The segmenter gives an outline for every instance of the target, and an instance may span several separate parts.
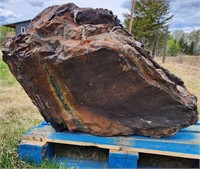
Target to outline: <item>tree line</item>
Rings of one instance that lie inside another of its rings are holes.
[[[172,56],[175,56],[179,54],[180,53],[188,55],[200,55],[200,29],[198,30],[193,30],[192,32],[188,33],[184,33],[183,31],[177,30],[172,32],[170,37],[168,41],[168,54]]]
[[[144,44],[146,49],[150,51],[152,55],[161,55],[163,51],[164,43],[165,32],[166,28],[173,17],[173,15],[170,15],[170,4],[168,0],[136,0],[135,3],[134,15],[133,17],[132,32],[136,40]],[[200,31],[193,32],[190,34],[185,34],[182,30],[181,36],[177,36],[177,32],[169,33],[168,41],[167,55],[175,56],[180,53],[186,54],[190,55],[199,54],[200,45]],[[128,29],[130,18],[130,13],[124,13],[125,20],[125,24]],[[195,36],[198,34],[199,36]]]

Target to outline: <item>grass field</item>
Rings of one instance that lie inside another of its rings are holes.
[[[156,61],[164,67],[166,68],[179,77],[184,81],[185,85],[189,91],[193,94],[199,99],[198,104],[198,109],[200,113],[200,56],[183,56],[182,60],[178,57],[167,57],[166,62],[163,64],[162,65],[161,58],[155,58]]]
[[[36,166],[30,165],[25,163],[18,158],[17,152],[17,148],[19,144],[22,139],[23,134],[32,127],[38,124],[43,120],[39,113],[37,109],[33,104],[22,88],[12,75],[8,69],[7,65],[3,61],[0,55],[0,117],[1,121],[0,126],[0,168],[36,168]],[[183,79],[188,89],[198,97],[200,98],[200,59],[195,60],[193,64],[188,61],[192,61],[195,58],[190,58],[187,62],[185,61],[181,64],[172,58],[168,59],[168,57],[166,63],[162,65]],[[39,168],[58,168],[58,166],[49,164],[50,163],[46,162]],[[157,61],[160,62],[160,58],[156,58]],[[200,105],[198,102],[198,108]],[[160,160],[164,162],[164,159]]]
[[[22,88],[12,75],[8,69],[7,65],[3,61],[0,55],[0,117],[1,121],[0,126],[1,130],[0,131],[0,168],[35,168],[37,167],[25,163],[18,158],[17,151],[18,145],[22,139],[23,134],[29,129],[34,126],[38,124],[43,120],[39,113],[37,109],[33,104]],[[55,168],[57,167],[46,162],[39,168]]]

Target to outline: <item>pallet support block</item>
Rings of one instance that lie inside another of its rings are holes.
[[[109,168],[137,168],[138,158],[139,160],[139,154],[137,152],[123,151],[110,150],[109,155]]]
[[[53,157],[54,144],[49,143],[45,142],[29,140],[23,140],[20,144],[18,151],[18,154],[21,159],[29,163],[32,163],[36,165],[41,165],[44,160],[46,157],[49,158]]]

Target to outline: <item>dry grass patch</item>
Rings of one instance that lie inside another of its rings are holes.
[[[22,139],[24,133],[32,127],[40,123],[42,119],[36,107],[32,103],[28,96],[27,96],[25,92],[9,71],[5,63],[3,63],[0,56],[0,117],[1,121],[0,126],[1,130],[0,131],[0,168],[32,168],[34,167],[22,161],[18,158],[17,149],[19,144]]]
[[[19,160],[18,153],[18,147],[22,139],[24,134],[30,129],[35,126],[39,124],[43,119],[38,110],[33,104],[31,100],[25,92],[19,83],[18,83],[10,72],[6,64],[2,60],[0,52],[0,117],[1,121],[0,126],[1,130],[0,131],[0,168],[40,168],[62,168],[55,164],[51,164],[49,161],[45,161],[41,166],[37,166],[26,163],[20,159]]]
[[[200,56],[183,56],[182,59],[182,61],[180,61],[179,57],[168,57],[167,56],[166,61],[163,65],[161,62],[161,58],[155,58],[156,61],[171,72],[179,77],[184,81],[185,85],[190,92],[196,96],[197,96],[198,100],[198,109],[200,112]]]

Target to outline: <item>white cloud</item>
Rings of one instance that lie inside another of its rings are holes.
[[[9,22],[15,22],[34,18],[35,16],[45,8],[52,5],[58,5],[71,2],[75,3],[77,6],[81,7],[104,8],[112,10],[114,14],[118,16],[118,17],[123,23],[123,13],[128,13],[131,4],[131,0],[0,0],[0,23]],[[195,29],[200,26],[200,0],[169,0],[171,5],[171,14],[176,14],[171,22],[171,30],[175,30],[177,29],[186,31],[191,29]]]
[[[35,7],[43,7],[44,1],[45,0],[26,0],[26,2]]]
[[[19,16],[13,12],[12,11],[0,8],[0,18],[1,16],[6,17],[12,17],[16,18]]]
[[[0,24],[3,24],[13,22],[17,19],[20,18],[21,14],[17,14],[9,10],[3,9],[5,8],[0,8]]]
[[[171,10],[174,15],[174,17],[172,21],[172,29],[177,29],[182,30],[186,32],[191,31],[189,30],[195,29],[200,27],[200,1],[198,0],[172,0],[170,1],[171,5]]]
[[[200,26],[196,26],[190,27],[189,26],[185,27],[180,29],[181,28],[176,29],[178,28],[173,28],[169,31],[181,30],[186,33],[189,33],[195,30],[199,30],[200,28]]]
[[[0,3],[7,2],[10,0],[0,0]]]

